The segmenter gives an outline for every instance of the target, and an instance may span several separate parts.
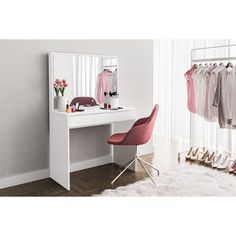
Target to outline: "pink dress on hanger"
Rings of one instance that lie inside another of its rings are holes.
[[[98,76],[98,84],[97,95],[97,99],[100,104],[103,103],[104,103],[104,92],[105,92],[109,93],[110,91],[110,85],[111,73],[107,71],[105,71],[101,72]]]
[[[193,65],[195,66],[191,66],[193,67],[187,71],[184,75],[186,79],[187,85],[187,106],[190,112],[195,113],[196,113],[195,101],[194,84],[193,80],[192,75],[197,68],[197,66]]]

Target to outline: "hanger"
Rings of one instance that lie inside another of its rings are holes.
[[[224,66],[224,63],[221,62],[219,65],[222,66]]]
[[[226,66],[226,68],[230,68],[229,67],[233,68],[233,64],[230,62],[228,62]]]
[[[102,71],[111,73],[113,72],[109,69],[105,69]]]
[[[217,63],[214,63],[213,66],[217,66]]]

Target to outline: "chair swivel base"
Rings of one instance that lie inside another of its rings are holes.
[[[145,161],[141,158],[139,156],[135,156],[135,158],[128,162],[124,165],[121,168],[120,166],[120,171],[123,167],[125,169],[120,172],[122,173],[119,173],[111,183],[112,186],[116,180],[129,168],[132,164],[138,161],[146,173],[155,185],[156,185],[156,184],[153,178],[149,172],[147,170],[144,164],[148,165],[148,166],[157,171],[157,172],[159,176],[159,170],[157,168]]]

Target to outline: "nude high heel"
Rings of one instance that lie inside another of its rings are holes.
[[[214,152],[206,158],[204,162],[206,165],[212,165],[212,162],[215,155],[215,152]]]
[[[193,147],[192,146],[185,157],[186,160],[189,160],[192,155],[193,151]]]
[[[192,156],[190,158],[191,161],[196,161],[197,160],[198,152],[199,148],[198,148],[194,151],[196,152],[193,152]]]
[[[221,170],[226,169],[227,165],[228,167],[229,160],[229,156],[228,155],[223,158],[221,158],[221,162],[220,163],[217,167],[217,169]]]
[[[221,162],[222,154],[218,155],[220,156],[215,156],[212,162],[212,168],[217,168],[217,167],[220,163]]]
[[[208,150],[207,151],[203,153],[199,153],[198,156],[197,160],[198,160],[200,164],[204,163],[206,159],[210,154]]]

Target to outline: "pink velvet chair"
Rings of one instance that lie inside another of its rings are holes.
[[[136,121],[129,131],[125,133],[118,133],[111,136],[107,140],[109,144],[116,145],[132,145],[136,146],[136,153],[134,158],[123,166],[120,168],[125,167],[125,168],[111,183],[112,185],[133,163],[138,161],[149,177],[150,177],[154,184],[156,183],[144,165],[145,164],[152,168],[156,170],[159,176],[159,170],[139,157],[137,153],[137,146],[147,143],[150,140],[155,122],[159,108],[159,104],[156,104],[150,116],[148,117],[142,118]]]

